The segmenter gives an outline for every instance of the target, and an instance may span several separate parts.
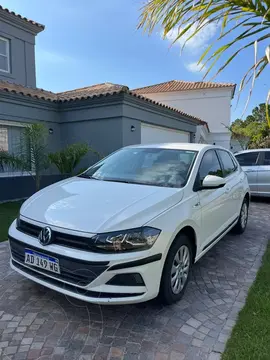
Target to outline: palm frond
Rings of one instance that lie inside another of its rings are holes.
[[[64,175],[72,176],[75,170],[84,156],[89,152],[96,154],[99,158],[101,157],[99,153],[92,148],[87,144],[75,143],[77,144],[72,144],[68,146],[62,150],[54,153],[50,153],[49,156],[50,162],[56,166],[61,174]]]
[[[17,156],[6,151],[2,149],[0,149],[0,167],[2,167],[6,166],[11,169],[14,170],[18,170],[25,171],[27,167],[27,164],[22,156]]]
[[[270,99],[270,91],[269,91],[267,96],[266,103],[266,116],[269,127],[270,127],[270,120],[269,109],[270,105],[269,107]]]
[[[174,43],[181,38],[185,37],[181,50],[183,50],[188,43],[208,25],[219,22],[221,30],[219,36],[204,50],[198,61],[198,65],[202,64],[202,68],[207,68],[204,78],[213,70],[217,62],[227,54],[230,49],[237,47],[214,73],[212,79],[230,65],[232,61],[245,51],[251,47],[257,47],[270,39],[270,5],[269,0],[254,0],[252,1],[240,0],[149,0],[142,9],[141,15],[138,27],[143,29],[151,33],[157,25],[161,25],[163,30],[163,36],[167,37],[172,30],[179,29],[172,43]],[[251,86],[248,99],[249,100],[256,80],[263,72],[268,64],[263,56],[261,59],[255,61],[251,68],[245,73],[240,85],[240,92],[249,82]],[[266,52],[266,57],[270,64],[270,48],[267,43]],[[215,49],[215,45],[225,41],[230,37],[233,39]]]

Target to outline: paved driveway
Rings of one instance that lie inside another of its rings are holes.
[[[7,242],[0,246],[0,358],[5,360],[18,359],[60,359],[72,360],[109,359],[143,359],[170,360],[219,359],[224,346],[246,297],[247,291],[254,279],[260,263],[270,231],[270,203],[258,202],[251,205],[250,218],[247,230],[243,236],[228,235],[194,266],[192,279],[182,301],[170,307],[164,307],[155,301],[137,305],[102,307],[83,303],[56,293],[31,282],[11,271],[8,264],[9,252]]]

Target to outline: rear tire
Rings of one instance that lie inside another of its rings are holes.
[[[177,237],[171,246],[167,255],[163,270],[160,286],[159,299],[165,304],[171,304],[178,301],[182,298],[190,277],[193,256],[191,243],[187,235],[183,233],[177,236]]]
[[[247,225],[248,217],[248,200],[245,198],[242,204],[238,221],[237,223],[232,230],[234,234],[242,234],[245,230]]]

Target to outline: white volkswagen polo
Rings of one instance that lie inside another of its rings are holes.
[[[17,220],[13,222],[9,230],[12,268],[29,279],[67,295],[91,302],[102,304],[118,304],[142,302],[154,298],[159,295],[164,302],[170,304],[180,299],[187,285],[193,263],[197,261],[231,229],[238,233],[242,233],[246,227],[248,217],[249,197],[249,188],[246,175],[230,152],[217,146],[198,144],[178,144],[139,145],[123,148],[97,163],[82,174],[52,185],[40,191],[28,199],[22,206]]]

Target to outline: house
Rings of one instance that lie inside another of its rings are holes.
[[[14,153],[18,152],[22,129],[28,124],[40,122],[47,126],[49,135],[49,151],[56,151],[69,144],[85,141],[104,156],[124,146],[139,143],[178,141],[194,141],[198,125],[204,124],[198,117],[154,100],[129,90],[127,86],[109,83],[105,83],[65,92],[56,93],[36,88],[35,63],[35,37],[44,29],[44,25],[28,19],[0,7],[0,147],[5,150]],[[0,166],[0,201],[26,197],[32,194],[34,190],[34,182],[31,176],[17,172],[11,171]],[[44,176],[42,186],[47,185],[59,179],[55,168],[51,170]],[[90,155],[81,166],[89,166],[96,160],[95,155]]]
[[[145,96],[153,100],[173,107],[199,118],[204,121],[203,125],[197,127],[197,129],[195,141],[219,145],[224,147],[230,149],[230,134],[229,130],[231,115],[230,111],[231,107],[231,99],[233,98],[236,84],[227,83],[199,82],[173,80],[163,83],[148,86],[132,90],[137,94]]]

